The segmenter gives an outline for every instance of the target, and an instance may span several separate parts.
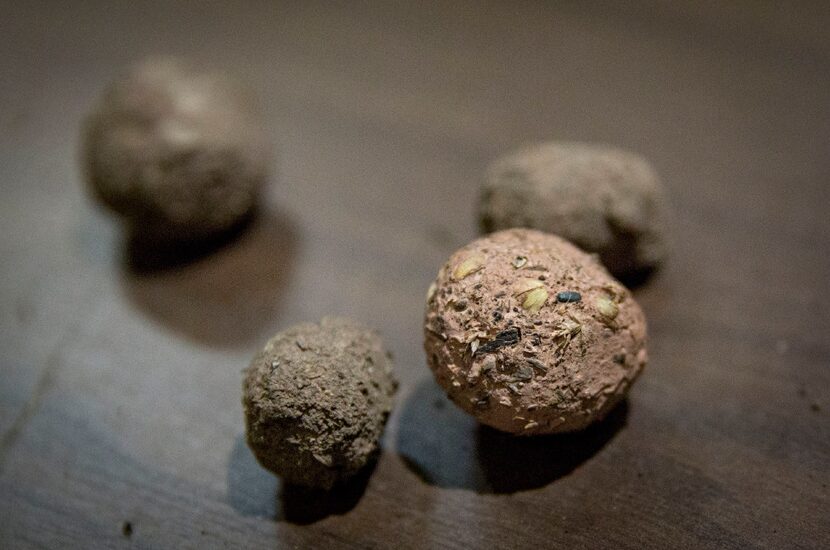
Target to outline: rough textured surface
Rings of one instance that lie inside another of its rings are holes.
[[[650,270],[662,262],[667,254],[667,224],[668,209],[664,188],[652,166],[639,155],[613,147],[580,143],[548,142],[526,147],[495,161],[488,169],[481,196],[479,214],[482,230],[488,232],[515,227],[529,227],[562,236],[587,251],[598,253],[606,267],[613,273],[621,276]]]
[[[578,430],[603,417],[626,393],[647,362],[645,316],[626,288],[613,279],[595,259],[559,237],[528,229],[510,229],[478,239],[452,255],[428,293],[425,326],[425,347],[429,364],[439,382],[454,402],[486,424],[504,431],[527,435]]]
[[[389,548],[496,548],[733,549],[830,548],[830,433],[830,309],[827,305],[830,180],[830,2],[804,2],[804,9],[758,0],[713,1],[483,2],[366,3],[230,2],[64,2],[5,2],[0,77],[0,213],[0,431],[0,547],[24,550],[79,548]],[[529,138],[550,133],[618,144],[646,155],[662,175],[676,207],[672,259],[633,294],[648,316],[649,364],[622,406],[594,427],[571,434],[521,438],[488,429],[450,403],[424,363],[422,331],[425,289],[452,252],[477,237],[472,191],[487,160]],[[264,191],[295,253],[287,255],[264,233],[238,254],[237,245],[157,278],[131,274],[122,260],[117,228],[81,192],[75,148],[78,124],[105,81],[131,57],[172,50],[238,68],[267,98],[280,155],[278,179]],[[277,477],[258,465],[245,442],[239,370],[271,335],[299,320],[320,318],[341,311],[382,330],[401,383],[378,462],[362,498],[350,508],[298,526],[295,506]],[[221,339],[203,335],[222,331],[230,318],[250,319]],[[251,308],[249,298],[270,299],[269,310]],[[125,520],[134,528],[129,541],[121,533]]]
[[[338,318],[324,318],[320,324],[300,324],[277,334],[253,360],[245,376],[243,404],[245,411],[248,444],[262,465],[280,475],[288,482],[305,486],[327,488],[357,472],[374,457],[379,448],[379,440],[391,408],[397,384],[393,376],[390,356],[377,334],[351,320]]]
[[[104,204],[127,219],[133,230],[151,238],[176,240],[202,237],[228,229],[252,210],[267,175],[270,156],[258,109],[250,92],[225,75],[201,70],[175,58],[146,60],[110,86],[85,123],[83,154],[87,180],[95,196]]]

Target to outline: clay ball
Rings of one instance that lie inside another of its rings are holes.
[[[627,289],[614,279],[593,257],[559,237],[528,229],[510,229],[483,237],[458,250],[441,269],[428,293],[425,320],[425,350],[431,371],[453,402],[485,424],[508,433],[527,435],[579,430],[604,417],[624,396],[647,362],[645,316]]]
[[[261,465],[279,475],[288,483],[326,489],[356,473],[375,457],[379,449],[379,440],[392,407],[397,384],[393,376],[391,358],[376,333],[351,320],[339,318],[324,318],[320,324],[299,324],[275,335],[255,357],[246,372],[243,388],[243,400],[248,444]]]
[[[108,88],[86,121],[83,138],[83,161],[89,187],[99,201],[123,217],[138,234],[163,240],[196,239],[225,231],[244,219],[253,209],[266,178],[270,161],[270,150],[256,102],[249,92],[231,78],[220,73],[203,71],[180,60],[167,58],[147,61],[135,67]]]
[[[652,166],[643,158],[633,153],[608,146],[561,142],[547,142],[526,147],[493,162],[487,171],[479,206],[479,218],[482,231],[489,232],[515,227],[532,228],[561,236],[587,251],[598,254],[606,267],[617,276],[636,276],[651,271],[665,259],[668,250],[667,237],[668,207],[664,188]]]

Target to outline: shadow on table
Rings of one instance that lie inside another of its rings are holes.
[[[273,518],[277,516],[279,503],[274,497],[280,489],[281,482],[278,477],[261,467],[247,445],[244,434],[237,437],[229,458],[227,470],[227,500],[229,505],[240,514],[247,517],[262,517]]]
[[[345,483],[336,486],[330,491],[311,489],[282,483],[278,477],[261,467],[247,445],[243,434],[237,438],[229,459],[227,479],[227,502],[241,515],[251,517],[266,517],[297,524],[310,524],[330,516],[345,514],[355,507],[363,495],[377,463],[374,461]]]
[[[617,279],[632,291],[636,291],[650,281],[656,278],[658,270],[656,267],[647,267],[627,273],[616,275]]]
[[[293,269],[297,242],[295,226],[284,214],[274,209],[260,212],[223,235],[198,242],[171,244],[149,241],[135,235],[128,237],[125,247],[121,281],[127,296],[139,309],[179,334],[209,345],[220,346],[238,345],[261,339],[264,324],[273,324],[273,313],[288,284]]]
[[[398,432],[397,449],[407,465],[427,483],[442,487],[462,488],[482,493],[511,493],[542,487],[568,474],[600,451],[626,423],[628,405],[625,401],[615,408],[606,419],[578,433],[528,437],[516,437],[482,425],[451,403],[442,390],[432,379],[421,383],[403,405]]]
[[[313,523],[332,515],[342,515],[352,510],[358,503],[364,494],[370,478],[375,469],[377,462],[373,461],[354,476],[344,483],[337,485],[330,490],[311,489],[293,485],[283,485],[278,496],[281,507],[281,514],[276,518],[292,523],[304,525]]]

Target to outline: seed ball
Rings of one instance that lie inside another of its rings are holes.
[[[604,417],[624,396],[647,362],[646,319],[628,290],[614,279],[593,257],[559,237],[534,230],[516,228],[484,236],[452,254],[428,292],[425,319],[425,347],[428,363],[438,383],[446,390],[452,401],[486,425],[514,434],[531,435],[579,430]],[[556,296],[563,291],[574,299],[562,302]],[[467,304],[463,309],[456,307],[459,302]]]
[[[299,324],[275,335],[256,356],[247,370],[243,386],[243,399],[248,444],[262,466],[283,477],[287,483],[326,489],[356,473],[377,455],[381,435],[392,406],[397,383],[393,375],[391,358],[376,333],[351,320],[327,317],[319,324]]]
[[[138,235],[163,240],[190,240],[215,235],[233,227],[252,211],[266,179],[270,157],[270,150],[255,99],[247,90],[229,77],[219,73],[203,71],[174,58],[148,60],[136,66],[107,89],[85,122],[82,155],[88,186],[99,201],[124,218]]]
[[[659,265],[667,255],[667,223],[668,209],[665,190],[652,166],[639,155],[612,147],[578,143],[548,142],[526,147],[495,161],[488,168],[479,206],[480,227],[484,233],[514,227],[527,227],[559,235],[587,251],[597,253],[606,267],[618,277],[648,272]]]

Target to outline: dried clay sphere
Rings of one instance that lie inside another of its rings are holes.
[[[202,71],[179,60],[166,58],[147,61],[137,66],[110,86],[86,121],[83,139],[83,157],[88,183],[94,195],[105,205],[124,217],[139,235],[172,240],[199,238],[222,232],[244,219],[253,209],[266,178],[271,155],[255,99],[239,84],[223,74]]]
[[[628,291],[591,256],[559,237],[528,229],[511,229],[480,238],[453,254],[440,271],[428,294],[425,320],[425,348],[429,364],[437,380],[456,404],[485,424],[507,432],[526,435],[580,430],[602,417],[622,399],[647,362],[646,323],[643,313]]]
[[[597,253],[606,267],[617,276],[638,275],[657,267],[667,255],[667,203],[664,189],[655,171],[645,159],[633,153],[606,146],[577,143],[548,142],[527,147],[495,161],[488,169],[480,200],[479,217],[482,230],[488,232],[515,227],[527,227],[559,235],[587,251]]]
[[[377,454],[381,435],[392,406],[397,384],[393,376],[390,356],[376,333],[351,320],[338,318],[324,318],[320,324],[299,324],[275,335],[254,359],[246,372],[243,397],[248,443],[261,465],[281,476],[289,483],[326,489],[357,472]]]

